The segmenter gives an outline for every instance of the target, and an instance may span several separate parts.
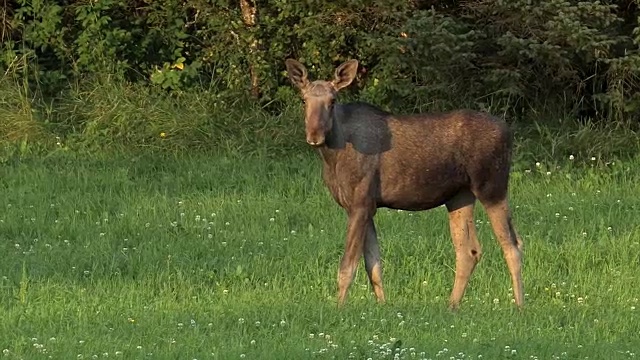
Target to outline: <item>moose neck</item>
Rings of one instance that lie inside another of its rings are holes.
[[[343,107],[339,104],[335,104],[332,115],[332,128],[326,135],[324,144],[318,149],[325,163],[332,163],[335,159],[336,155],[346,147],[347,137],[342,121],[344,113]]]

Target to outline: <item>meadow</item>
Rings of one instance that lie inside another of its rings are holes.
[[[44,156],[17,156],[4,158],[0,165],[0,327],[0,356],[9,359],[87,359],[91,358],[164,359],[370,359],[629,359],[640,355],[640,289],[637,284],[640,267],[640,227],[637,221],[640,205],[640,158],[606,162],[601,159],[571,158],[555,164],[523,163],[513,169],[510,192],[515,224],[524,241],[525,309],[518,312],[513,303],[506,266],[481,206],[476,207],[477,226],[484,253],[458,312],[448,311],[447,300],[453,281],[454,251],[450,240],[446,211],[442,207],[424,213],[380,209],[376,218],[381,243],[387,304],[376,304],[361,264],[344,309],[336,308],[336,273],[343,246],[346,221],[343,211],[334,203],[320,179],[320,160],[311,152],[276,157],[192,154],[172,155],[135,154],[89,155],[60,151]]]

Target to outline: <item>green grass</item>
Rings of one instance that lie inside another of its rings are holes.
[[[414,213],[380,209],[377,218],[383,256],[387,304],[376,304],[361,266],[344,309],[336,309],[336,277],[347,221],[320,181],[320,159],[304,155],[277,159],[212,156],[77,156],[60,153],[45,157],[11,158],[0,165],[0,349],[9,359],[142,358],[184,359],[351,358],[393,359],[396,350],[400,358],[569,359],[626,359],[640,352],[640,293],[637,283],[640,270],[640,228],[636,220],[640,209],[640,159],[599,166],[578,166],[566,161],[561,168],[546,169],[544,164],[513,172],[511,195],[515,223],[525,243],[524,270],[526,308],[520,314],[511,302],[510,282],[502,255],[480,206],[475,211],[484,255],[472,279],[459,312],[449,312],[446,301],[453,282],[454,255],[444,208]]]

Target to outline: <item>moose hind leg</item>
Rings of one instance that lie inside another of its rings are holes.
[[[449,307],[454,310],[458,307],[466,289],[469,280],[475,268],[481,257],[482,251],[481,246],[477,238],[476,229],[473,220],[473,215],[475,200],[475,196],[470,192],[462,192],[445,204],[449,213],[450,230],[456,255],[455,279],[449,302]]]
[[[382,267],[379,246],[374,222],[372,218],[368,223],[364,247],[364,251],[365,267],[369,280],[378,302],[383,304],[385,301],[385,297],[382,282]]]
[[[511,215],[507,200],[505,199],[494,204],[488,204],[484,206],[489,218],[495,235],[502,249],[511,276],[516,306],[521,308],[524,304],[524,290],[521,272],[521,254],[522,242],[516,233],[511,221]]]

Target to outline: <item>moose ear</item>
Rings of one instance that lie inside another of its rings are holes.
[[[302,89],[308,85],[309,81],[308,80],[306,67],[296,60],[292,59],[286,59],[285,62],[288,76],[293,85],[300,89]]]
[[[358,67],[358,61],[354,59],[345,62],[336,68],[334,78],[332,82],[333,85],[336,90],[339,90],[351,84],[356,75]]]

